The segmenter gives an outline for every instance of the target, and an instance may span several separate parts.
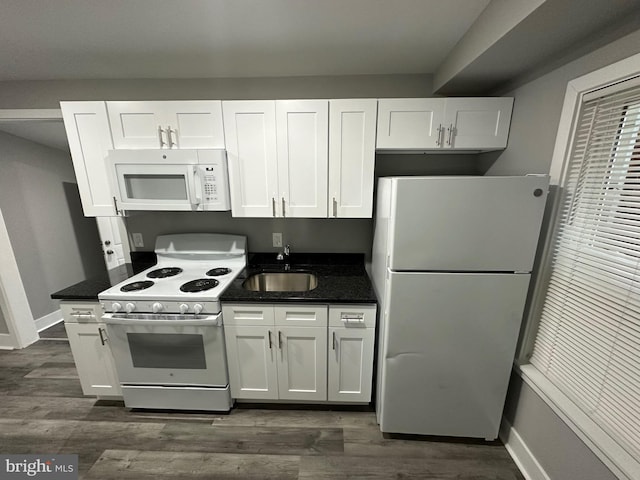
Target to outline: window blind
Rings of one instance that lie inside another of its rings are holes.
[[[584,101],[577,119],[574,141],[560,190],[562,196],[551,263],[551,274],[530,362],[633,456],[640,458],[640,86],[635,86]]]

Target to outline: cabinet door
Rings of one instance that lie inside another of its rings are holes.
[[[279,398],[285,400],[325,401],[327,397],[327,327],[276,327],[277,333],[276,341],[278,345],[277,363],[279,394]]]
[[[365,99],[361,100],[330,100],[329,135],[329,217],[368,218],[372,217],[377,103],[376,99]]]
[[[280,216],[280,204],[278,190],[278,173],[276,145],[275,101],[231,101],[223,103],[223,117],[229,169],[232,216],[237,217],[271,217]]]
[[[221,149],[225,148],[221,101],[167,101],[162,104],[166,113],[165,128],[170,131],[169,143],[174,142],[178,145],[170,145],[170,148],[217,148]]]
[[[107,105],[114,147],[120,149],[169,148],[169,141],[166,130],[167,124],[165,111],[163,107],[164,102],[156,101],[109,101]]]
[[[279,199],[282,217],[327,218],[328,152],[328,100],[284,100],[276,102],[277,135],[278,177],[280,193]]]
[[[428,98],[414,99],[379,99],[378,104],[378,119],[376,148],[381,149],[433,149],[440,148],[442,144],[445,98]]]
[[[330,347],[328,357],[328,401],[367,403],[371,401],[371,393],[373,369],[373,354],[375,334],[375,328],[349,327],[329,328],[329,336]]]
[[[114,198],[109,184],[105,161],[108,151],[113,148],[112,144],[106,107],[104,102],[60,102],[61,108],[79,191],[85,216],[115,216]]]
[[[79,376],[84,395],[110,396],[121,396],[121,391],[106,333],[106,326],[102,323],[64,323],[69,338],[69,342]]]
[[[273,328],[262,326],[233,326],[225,325],[225,336],[231,396],[236,399],[278,399],[278,378],[276,368],[276,355],[275,332]]]
[[[502,97],[490,98],[446,98],[446,112],[444,124],[446,128],[444,141],[445,147],[457,149],[499,149],[506,148],[510,124],[513,102],[513,98]]]

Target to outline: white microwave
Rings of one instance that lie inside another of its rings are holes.
[[[112,188],[116,210],[177,210],[200,211],[226,211],[231,209],[230,202],[226,150],[111,150],[106,160]]]

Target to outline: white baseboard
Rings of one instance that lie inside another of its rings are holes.
[[[551,480],[530,450],[522,438],[509,422],[503,417],[500,429],[499,437],[505,446],[508,452],[520,470],[524,477],[528,480]]]
[[[57,310],[35,320],[36,328],[38,332],[42,331],[62,321],[63,321],[63,317],[62,313],[60,309]]]

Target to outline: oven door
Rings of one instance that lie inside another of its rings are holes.
[[[150,314],[123,315],[110,313],[102,317],[107,326],[107,332],[121,385],[191,386],[224,387],[228,385],[226,358],[221,314],[213,315],[172,315]]]
[[[113,169],[116,198],[118,202],[118,208],[125,210],[196,210],[198,202],[195,188],[198,173],[197,166],[185,164],[141,164],[113,163]]]

